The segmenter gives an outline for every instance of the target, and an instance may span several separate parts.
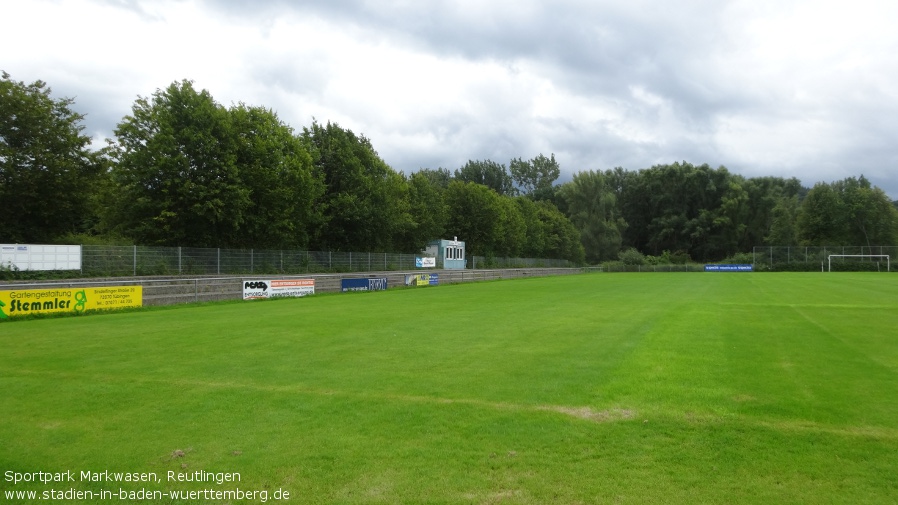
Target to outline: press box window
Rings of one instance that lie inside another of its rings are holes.
[[[445,252],[445,258],[449,260],[458,260],[463,259],[463,249],[456,247],[446,247]]]

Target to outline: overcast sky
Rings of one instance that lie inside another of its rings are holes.
[[[748,0],[744,1],[540,0],[326,0],[322,1],[208,0],[5,0],[0,3],[0,67],[18,81],[46,80],[57,97],[71,97],[98,146],[130,111],[135,99],[187,78],[227,107],[239,102],[271,108],[298,132],[313,121],[332,122],[369,138],[381,157],[396,170],[410,173],[422,167],[458,169],[469,160],[491,160],[507,165],[511,158],[555,154],[566,181],[574,172],[622,167],[631,171],[679,161],[725,167],[744,176],[798,177],[806,186],[862,174],[898,200],[898,3],[893,0]]]

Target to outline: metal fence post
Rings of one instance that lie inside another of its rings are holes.
[[[137,247],[135,244],[133,247],[133,275],[135,276],[137,275],[136,271],[137,263]]]

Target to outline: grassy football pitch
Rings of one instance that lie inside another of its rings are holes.
[[[500,504],[895,503],[898,498],[898,276],[887,274],[654,273],[650,274],[592,274],[254,302],[233,302],[65,318],[0,323],[0,503],[110,503],[281,503],[360,504],[395,503]]]

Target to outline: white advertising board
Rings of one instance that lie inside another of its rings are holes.
[[[81,250],[81,245],[46,245],[24,244],[0,244],[0,266],[7,269],[28,270],[42,270],[46,271],[57,270],[80,270],[82,265]]]
[[[315,279],[285,279],[283,280],[245,280],[243,284],[243,300],[280,297],[299,297],[314,294]]]
[[[416,257],[416,268],[436,268],[436,257]]]

